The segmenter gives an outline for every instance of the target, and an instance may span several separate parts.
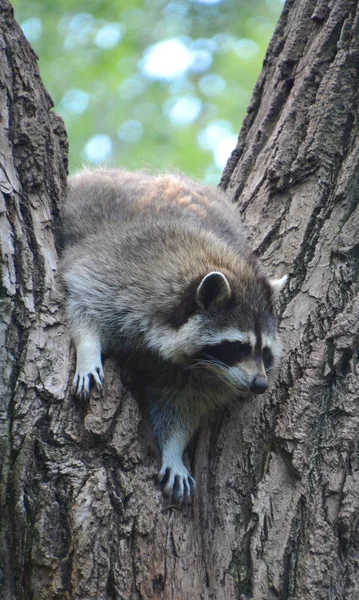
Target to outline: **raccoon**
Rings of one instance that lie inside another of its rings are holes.
[[[102,391],[104,378],[102,355],[113,354],[126,359],[142,382],[153,431],[161,452],[162,460],[158,476],[164,494],[179,502],[188,502],[195,493],[195,481],[183,463],[182,455],[190,439],[201,423],[218,409],[244,394],[252,393],[261,394],[267,390],[269,377],[279,363],[281,348],[278,337],[275,303],[287,277],[271,280],[267,278],[255,257],[249,251],[238,210],[219,189],[201,184],[181,174],[153,174],[110,169],[94,169],[81,172],[70,179],[63,214],[63,251],[61,263],[61,274],[67,293],[67,318],[77,357],[73,388],[74,394],[84,399],[90,396],[92,385]]]

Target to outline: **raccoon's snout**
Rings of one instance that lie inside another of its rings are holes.
[[[266,378],[262,376],[255,376],[252,380],[249,387],[250,387],[250,391],[251,391],[257,394],[261,394],[265,392],[268,388],[268,382]]]

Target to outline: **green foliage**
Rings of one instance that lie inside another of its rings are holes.
[[[154,167],[162,169],[178,168],[201,179],[217,182],[226,159],[235,145],[237,135],[269,41],[282,6],[282,0],[221,0],[173,0],[120,0],[13,0],[16,18],[40,58],[40,68],[43,80],[55,103],[55,109],[65,119],[70,141],[70,169],[75,171],[83,162],[97,164],[103,158],[107,164],[133,168]]]

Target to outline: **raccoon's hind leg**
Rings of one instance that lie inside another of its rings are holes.
[[[101,355],[101,338],[96,326],[81,315],[81,317],[77,316],[75,310],[71,310],[71,303],[69,302],[67,309],[72,339],[76,349],[76,369],[72,387],[74,394],[84,400],[88,400],[92,388],[94,384],[100,393],[103,389],[104,374]]]
[[[194,431],[193,427],[187,425],[181,418],[174,406],[163,406],[157,403],[152,411],[152,419],[155,435],[158,441],[160,447],[162,460],[160,470],[158,474],[158,480],[162,485],[162,491],[165,496],[172,497],[174,501],[181,503],[184,502],[188,503],[195,494],[196,485],[195,481],[184,464],[182,458],[183,453]]]
[[[185,466],[182,459],[183,452],[189,440],[185,432],[179,430],[172,432],[170,437],[164,444],[162,448],[162,459],[161,468],[158,474],[158,481],[163,484],[163,494],[166,496],[172,496],[175,501],[181,503],[190,501],[191,497],[194,497],[196,485],[194,478],[190,474],[188,470]]]

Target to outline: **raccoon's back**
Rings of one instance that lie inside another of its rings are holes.
[[[246,247],[245,238],[238,210],[219,189],[193,181],[182,174],[151,174],[144,172],[133,172],[111,169],[97,169],[83,171],[69,179],[67,197],[63,211],[63,240],[65,246],[76,244],[82,239],[99,232],[103,234],[105,229],[126,228],[137,223],[169,223],[173,226],[196,228],[213,232],[221,240],[231,244],[232,248],[241,253],[245,252]]]

